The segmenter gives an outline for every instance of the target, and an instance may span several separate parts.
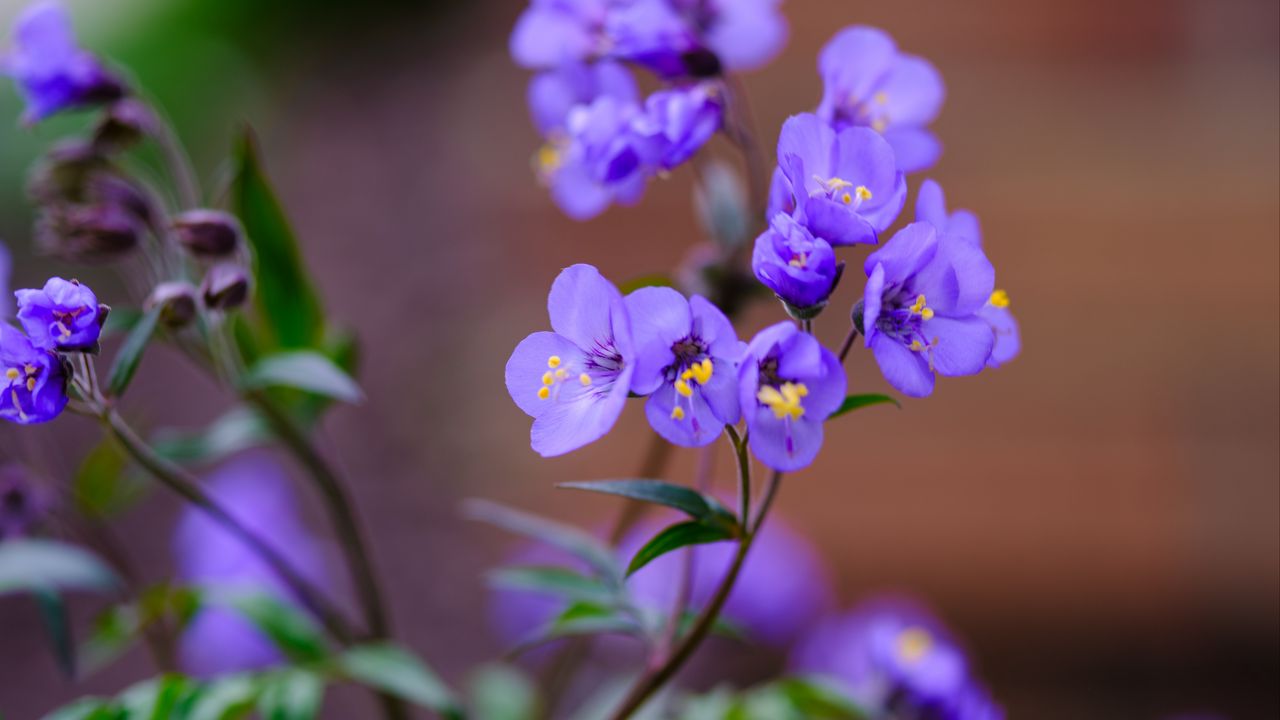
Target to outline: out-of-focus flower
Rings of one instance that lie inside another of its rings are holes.
[[[201,285],[200,292],[205,307],[223,310],[229,310],[241,306],[248,298],[250,284],[249,275],[244,268],[234,262],[223,262],[215,265],[207,271]]]
[[[814,235],[835,246],[877,242],[879,233],[893,223],[905,202],[906,186],[903,174],[897,170],[892,149],[876,132],[860,127],[848,127],[837,132],[815,114],[801,114],[787,119],[779,136],[777,155],[780,177],[776,175],[770,195],[769,217],[779,212],[789,212]]]
[[[614,0],[533,0],[517,21],[510,39],[510,52],[515,61],[525,67],[537,69],[551,68],[568,63],[591,60],[604,55],[610,44],[606,34],[608,11]]]
[[[719,61],[705,52],[694,30],[667,0],[611,0],[605,22],[609,56],[642,65],[662,77],[673,78],[689,74],[707,76],[718,74],[720,70]]]
[[[505,377],[507,389],[516,405],[534,419],[531,435],[531,447],[546,458],[572,451],[606,435],[620,415],[627,398],[635,368],[631,324],[623,298],[615,286],[590,265],[580,264],[564,269],[553,283],[547,302],[552,332],[533,332],[515,348],[506,366]]]
[[[941,145],[927,127],[937,115],[945,96],[945,91],[939,72],[925,59],[899,52],[892,38],[880,29],[856,25],[839,31],[819,54],[819,68],[824,84],[824,94],[817,114],[838,128],[854,125],[869,127],[882,134],[894,150],[899,168],[906,172],[921,170],[933,164],[941,153]]]
[[[611,97],[624,104],[638,104],[639,94],[630,72],[620,64],[609,60],[590,64],[578,62],[568,63],[537,75],[531,80],[527,94],[527,101],[535,125],[544,136],[562,135],[566,133],[567,118],[575,107],[589,104],[599,97]]]
[[[6,245],[0,241],[0,322],[6,319],[13,313],[12,296],[9,291],[12,266],[12,257]]]
[[[825,305],[836,285],[840,274],[833,248],[824,240],[813,236],[791,216],[779,212],[773,218],[768,229],[757,238],[752,257],[752,269],[758,279],[789,306],[803,312],[818,309]]]
[[[106,262],[120,257],[137,247],[144,228],[137,216],[120,205],[89,205],[85,206],[66,206],[49,208],[38,218],[36,228],[36,243],[41,251],[71,262],[90,263]]]
[[[184,328],[194,320],[197,312],[197,288],[184,281],[166,281],[156,285],[144,303],[144,310],[159,309],[159,320],[163,326],[173,329]]]
[[[240,246],[244,233],[239,220],[229,213],[211,209],[196,209],[184,212],[173,220],[173,227],[179,242],[193,254],[204,257],[225,257],[234,253]]]
[[[105,154],[118,153],[132,146],[145,137],[157,135],[160,131],[160,122],[150,107],[144,102],[135,98],[124,98],[113,103],[95,127],[93,133],[93,146]]]
[[[36,480],[27,468],[17,463],[8,463],[0,466],[0,541],[27,535],[41,523],[50,510],[51,498],[48,493]]]
[[[989,324],[994,334],[994,345],[990,356],[987,361],[987,367],[998,367],[1013,360],[1020,352],[1020,335],[1017,322],[1009,308],[1010,302],[1008,293],[1001,289],[994,290],[987,302],[976,312],[977,316]]]
[[[46,282],[42,289],[20,289],[15,292],[18,306],[17,317],[36,347],[51,350],[69,351],[92,348],[98,340],[101,330],[100,306],[92,289],[74,279],[70,280],[54,277]]]
[[[844,402],[846,379],[840,361],[811,335],[802,332],[789,320],[761,330],[749,344],[740,371],[740,403],[748,426],[750,450],[761,462],[777,471],[794,471],[810,465],[822,445],[824,421]]]
[[[238,521],[259,536],[300,571],[305,578],[321,587],[329,583],[321,547],[299,519],[288,479],[281,467],[266,454],[247,454],[229,461],[209,476],[205,489],[235,516]],[[285,584],[259,556],[197,508],[189,508],[181,519],[174,536],[173,551],[183,581],[233,590],[265,592],[293,600]],[[216,606],[201,608],[181,638],[180,656],[184,670],[202,677],[272,665],[281,659],[273,644],[243,617],[231,610]]]
[[[831,677],[841,682],[858,702],[878,716],[934,718],[941,720],[995,720],[1004,715],[972,679],[962,650],[936,618],[918,604],[901,598],[878,598],[865,602],[846,614],[829,617],[817,623],[793,651],[791,664],[794,671]]]
[[[670,0],[696,32],[702,44],[713,53],[724,69],[736,71],[752,70],[762,66],[774,58],[786,43],[789,30],[786,19],[780,10],[781,0]]]
[[[62,3],[55,0],[41,0],[27,7],[16,20],[13,36],[13,46],[0,60],[0,71],[14,78],[26,101],[25,122],[34,123],[62,110],[93,105],[111,101],[124,96],[125,89],[121,82],[106,70],[94,55],[78,47],[68,13]]]
[[[923,398],[932,392],[936,373],[946,376],[976,375],[986,365],[994,344],[994,335],[987,321],[976,315],[992,296],[995,271],[977,244],[954,235],[940,234],[927,222],[916,222],[899,231],[884,247],[869,256],[863,266],[868,277],[863,300],[863,323],[866,342],[888,382],[906,395]]]
[[[67,378],[60,360],[51,351],[36,347],[22,332],[7,324],[0,323],[0,383],[0,418],[19,424],[32,424],[46,422],[58,416],[67,404],[66,386]]]
[[[633,204],[639,201],[652,170],[651,160],[656,155],[654,143],[637,132],[635,121],[640,117],[641,109],[633,103],[625,103],[609,96],[601,96],[591,103],[573,108],[567,117],[565,135],[558,137],[553,135],[538,153],[536,164],[540,178],[550,187],[553,198],[565,213],[581,221],[599,214],[613,202]]]
[[[646,99],[643,115],[637,121],[638,132],[657,142],[655,163],[661,170],[669,170],[687,161],[721,128],[723,107],[719,84],[706,82],[683,88],[677,88],[655,92]]]
[[[706,446],[718,438],[725,425],[738,423],[739,415],[737,372],[742,349],[731,324],[725,314],[703,297],[695,296],[687,300],[677,291],[662,286],[638,289],[626,297],[625,302],[631,320],[636,354],[631,390],[640,395],[648,395],[646,415],[653,429],[670,442],[687,447]]]

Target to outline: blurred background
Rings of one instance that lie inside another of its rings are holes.
[[[968,643],[987,682],[1013,718],[1149,718],[1207,709],[1235,718],[1272,718],[1280,711],[1280,6],[1273,0],[971,0],[966,3],[785,1],[792,39],[776,62],[746,77],[763,143],[771,147],[784,118],[818,103],[815,53],[838,28],[854,22],[880,26],[940,68],[950,93],[936,129],[946,153],[933,171],[953,206],[974,209],[1023,329],[1023,355],[1009,366],[941,384],[931,399],[866,410],[842,421],[818,462],[784,486],[777,511],[823,549],[844,606],[885,587],[925,597]],[[552,489],[556,481],[632,475],[650,433],[636,404],[608,438],[565,458],[544,461],[527,449],[528,420],[507,398],[501,370],[514,343],[547,323],[542,298],[560,267],[588,261],[616,280],[669,270],[699,238],[687,168],[652,186],[642,204],[578,224],[561,215],[532,177],[528,159],[539,140],[524,111],[526,72],[512,65],[505,48],[520,0],[428,2],[82,0],[70,3],[85,44],[128,67],[173,117],[207,181],[217,178],[236,126],[252,122],[331,313],[360,333],[366,404],[337,410],[325,429],[325,448],[347,468],[403,638],[451,678],[503,651],[487,624],[482,573],[510,552],[510,537],[459,518],[460,500],[479,495],[590,526],[615,511],[615,502]],[[142,652],[76,685],[60,677],[26,599],[0,599],[0,713],[22,720],[85,692],[110,693],[153,671]],[[47,144],[85,121],[63,118],[32,131],[17,128],[19,101],[7,82],[0,97],[0,173],[0,235],[15,252],[14,286],[38,284],[58,266],[31,255],[31,216],[21,192],[27,166]],[[216,388],[164,351],[150,354],[126,411],[145,425],[205,423],[227,408]],[[0,450],[34,466],[55,485],[66,480],[94,437],[90,422],[72,418],[26,434],[0,427]],[[155,492],[117,524],[122,541],[151,580],[166,577],[178,505]],[[688,678],[755,681],[777,670],[781,658],[758,648],[719,666],[703,661]],[[869,356],[854,351],[850,388],[874,393],[888,389]],[[744,335],[779,319],[778,308],[762,302],[738,323]],[[846,330],[834,311],[817,323],[823,339],[837,345]],[[362,717],[363,698],[337,696],[332,717]],[[668,479],[690,481],[695,455],[677,451]],[[855,271],[840,289],[832,307],[850,306],[862,288]],[[20,3],[2,0],[0,25],[7,28]]]

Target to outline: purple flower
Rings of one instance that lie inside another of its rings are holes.
[[[935,372],[946,376],[976,375],[986,364],[995,342],[991,326],[977,314],[993,292],[994,270],[978,245],[955,235],[939,234],[930,223],[918,222],[901,229],[885,246],[868,257],[863,266],[868,277],[863,302],[863,323],[867,347],[871,348],[884,376],[891,385],[908,396],[923,397],[932,393]]]
[[[590,64],[572,62],[536,75],[530,82],[527,98],[531,114],[538,130],[546,137],[567,134],[567,117],[576,106],[589,105],[598,97],[611,97],[624,104],[637,104],[639,95],[632,75],[620,64],[608,60]]]
[[[764,65],[777,55],[787,40],[788,26],[785,16],[780,11],[781,0],[670,0],[696,31],[703,45],[714,54],[725,69],[738,71],[755,69]]]
[[[918,193],[915,211],[915,221],[925,221],[933,225],[938,232],[965,238],[981,246],[982,242],[981,230],[977,217],[970,211],[961,209],[951,213],[947,212],[944,193],[940,185],[932,179],[926,179],[922,184]]]
[[[1020,337],[1018,325],[1009,307],[1010,301],[1008,293],[1001,289],[994,290],[989,299],[975,314],[989,324],[994,334],[994,345],[990,356],[987,361],[987,367],[998,367],[1014,359],[1020,352]]]
[[[604,31],[609,7],[615,0],[533,0],[517,21],[510,39],[510,52],[518,64],[530,68],[550,68],[567,63],[594,59],[602,55],[610,43]]]
[[[4,243],[0,242],[0,320],[7,319],[13,312],[11,297],[9,290],[12,265],[12,259],[9,251]]]
[[[801,332],[792,322],[784,321],[763,330],[748,345],[740,371],[740,402],[748,427],[750,449],[761,462],[777,471],[794,471],[810,465],[822,445],[824,420],[843,403],[846,387],[846,379],[840,361],[811,335]]]
[[[879,598],[865,602],[848,613],[823,619],[793,650],[791,664],[794,671],[830,676],[842,682],[857,701],[878,714],[896,717],[926,717],[947,720],[976,720],[1003,717],[1001,713],[971,679],[965,655],[940,622],[918,604],[899,598]]]
[[[77,46],[69,16],[64,6],[55,0],[45,0],[29,5],[16,20],[12,49],[0,59],[0,70],[14,78],[26,100],[25,122],[34,123],[62,110],[115,100],[124,94],[124,86],[113,76],[107,72],[95,56]]]
[[[296,502],[283,469],[265,453],[253,453],[237,457],[216,470],[207,480],[206,489],[243,524],[259,535],[312,582],[323,587],[328,579],[321,546],[306,530],[297,514]],[[259,556],[197,508],[191,508],[182,516],[174,536],[173,551],[184,582],[269,593],[285,599],[292,599],[284,583]],[[238,613],[220,606],[203,607],[182,635],[180,651],[183,667],[190,673],[203,677],[273,665],[282,660],[273,643]]]
[[[600,96],[588,105],[580,105],[572,109],[566,119],[566,127],[564,136],[552,136],[539,152],[536,163],[541,180],[550,186],[553,198],[565,213],[574,219],[583,220],[599,214],[613,202],[632,204],[638,201],[653,170],[651,161],[655,154],[655,143],[637,131],[635,123],[642,110],[633,103],[623,102],[611,96]]]
[[[658,91],[649,96],[645,103],[644,113],[637,122],[638,131],[655,142],[656,164],[663,170],[670,170],[691,158],[721,128],[723,108],[719,85],[711,83],[701,83],[687,87]]]
[[[50,351],[36,347],[25,335],[8,324],[0,323],[0,372],[4,373],[0,388],[0,418],[19,424],[30,424],[46,422],[58,416],[67,404],[66,385],[67,380],[61,361]]]
[[[78,281],[53,277],[48,280],[42,289],[22,289],[15,292],[18,306],[17,317],[30,337],[33,344],[44,349],[65,351],[91,348],[98,340],[101,329],[99,319],[100,307],[93,291]]]
[[[738,423],[740,415],[737,381],[738,365],[742,350],[732,325],[724,313],[703,297],[695,296],[688,300],[672,288],[650,287],[637,290],[624,299],[631,320],[635,347],[635,371],[631,381],[631,391],[648,397],[645,414],[656,433],[674,444],[687,447],[705,446],[715,441],[725,425]]]
[[[878,242],[878,237],[896,218],[905,200],[906,184],[902,173],[897,171],[892,149],[878,134],[865,128],[850,127],[837,132],[815,114],[801,114],[788,119],[781,130],[777,152],[781,178],[776,178],[771,193],[770,216],[790,209],[798,221],[814,235],[835,246]]]
[[[45,488],[39,484],[28,469],[17,463],[8,463],[0,466],[0,541],[27,535],[45,519],[52,505],[52,498]]]
[[[869,127],[882,134],[894,150],[899,168],[906,172],[921,170],[933,164],[941,153],[941,145],[933,134],[926,129],[936,116],[944,99],[945,91],[940,75],[931,63],[919,57],[900,53],[891,37],[881,30],[863,26],[854,26],[840,31],[819,53],[819,68],[824,84],[824,94],[817,114],[836,127],[859,126]]]
[[[703,57],[702,46],[694,30],[667,0],[612,0],[606,23],[606,33],[610,41],[609,56],[629,61],[646,67],[663,78],[676,78],[687,74],[704,75],[719,74],[718,61],[707,63]]]
[[[548,296],[548,311],[553,332],[533,332],[515,348],[506,366],[505,378],[508,391],[519,408],[534,418],[531,436],[532,448],[545,457],[561,455],[590,443],[606,434],[620,415],[627,398],[635,368],[630,320],[621,293],[592,266],[580,264],[564,269],[556,279]]]
[[[774,217],[769,228],[756,239],[752,259],[752,268],[755,276],[789,306],[801,310],[824,307],[838,280],[841,267],[837,264],[832,246],[823,239],[814,237],[792,217],[779,212]]]

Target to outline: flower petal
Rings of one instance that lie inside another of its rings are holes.
[[[716,442],[726,423],[719,419],[702,396],[702,388],[695,389],[693,396],[686,400],[678,395],[673,385],[665,384],[650,396],[645,405],[646,416],[652,428],[667,441],[683,447],[701,447]],[[677,399],[681,410],[679,420],[671,415],[677,406]]]
[[[807,415],[799,420],[783,420],[776,418],[770,409],[757,404],[753,417],[749,419],[750,436],[748,442],[753,455],[768,467],[783,472],[795,471],[808,466],[816,457],[823,441],[823,418],[811,420]]]
[[[884,78],[878,89],[885,94],[885,109],[893,125],[917,127],[927,125],[936,118],[945,97],[945,89],[940,74],[929,61],[914,55],[900,55]]]
[[[579,348],[567,339],[553,332],[542,331],[531,334],[518,344],[507,362],[505,373],[506,387],[512,399],[521,410],[535,418],[544,413],[553,403],[549,400],[540,399],[537,392],[547,385],[541,379],[551,369],[548,362],[551,357],[559,357],[561,366],[566,363],[580,366],[583,354]]]
[[[925,397],[932,393],[935,380],[927,360],[922,353],[914,352],[901,343],[880,332],[869,343],[882,373],[891,386],[908,396],[915,397]]]
[[[925,129],[909,127],[891,127],[883,133],[884,138],[894,150],[897,166],[902,171],[908,173],[924,170],[935,164],[942,153],[942,145],[933,133]]]
[[[959,319],[938,316],[925,323],[922,329],[932,345],[931,353],[935,370],[943,376],[960,376],[976,374],[985,367],[993,349],[995,338],[991,325],[981,318],[975,316]]]
[[[880,249],[868,256],[864,262],[864,271],[870,276],[877,264],[884,265],[884,280],[886,285],[898,285],[932,261],[938,250],[937,232],[930,223],[918,222],[908,225],[900,230]]]
[[[531,447],[544,457],[554,457],[573,451],[602,437],[611,429],[620,415],[626,402],[632,371],[629,366],[621,372],[607,394],[601,395],[592,389],[575,388],[572,382],[565,383],[560,401],[555,402],[534,421],[531,433]]]
[[[633,377],[631,391],[645,396],[655,390],[664,382],[663,369],[676,362],[672,346],[689,335],[692,324],[692,318],[689,303],[680,293],[670,287],[644,287],[625,296],[624,302],[631,320],[632,335],[636,350],[634,363],[636,369]]]
[[[997,367],[1014,359],[1020,352],[1020,335],[1018,325],[1012,313],[1007,307],[1001,308],[988,304],[978,311],[977,315],[988,323],[992,328],[995,338],[995,343],[990,357],[987,362],[988,367]]]
[[[564,269],[553,283],[548,299],[548,311],[552,329],[585,350],[592,348],[597,342],[612,340],[613,336],[610,313],[612,302],[621,299],[621,295],[614,285],[604,278],[595,267],[584,264],[577,264]]]

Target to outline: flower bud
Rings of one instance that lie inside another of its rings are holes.
[[[179,329],[188,325],[194,320],[197,311],[196,298],[196,288],[185,282],[164,282],[156,286],[144,304],[144,309],[149,311],[156,308],[160,309],[159,321],[166,327],[172,329]]]
[[[115,153],[123,151],[136,143],[146,136],[158,134],[159,124],[155,116],[145,103],[136,99],[127,97],[112,104],[94,129],[93,142],[94,147],[103,153]]]
[[[198,209],[183,213],[174,220],[173,225],[180,243],[195,255],[206,257],[225,257],[235,252],[240,244],[243,233],[240,223],[234,216],[228,213],[209,209]]]
[[[240,306],[247,300],[249,292],[249,275],[240,265],[233,263],[220,263],[215,265],[207,272],[201,285],[201,296],[206,307],[221,310],[229,310]]]
[[[37,246],[44,252],[72,262],[95,263],[111,261],[135,248],[144,230],[137,217],[118,205],[94,205],[90,206],[68,206],[48,209],[38,218],[35,233]]]
[[[141,187],[122,176],[111,172],[101,171],[90,174],[86,182],[85,195],[89,202],[93,204],[118,207],[133,215],[141,224],[149,224],[153,218],[154,208],[152,200]]]
[[[47,152],[43,159],[34,165],[28,179],[28,193],[35,202],[43,204],[72,201],[81,202],[84,198],[84,191],[88,177],[93,173],[105,168],[107,163],[93,143],[80,139],[74,139],[57,144]]]
[[[859,299],[852,309],[851,314],[851,320],[856,331],[861,335],[866,336],[866,332],[864,328],[864,299]]]

